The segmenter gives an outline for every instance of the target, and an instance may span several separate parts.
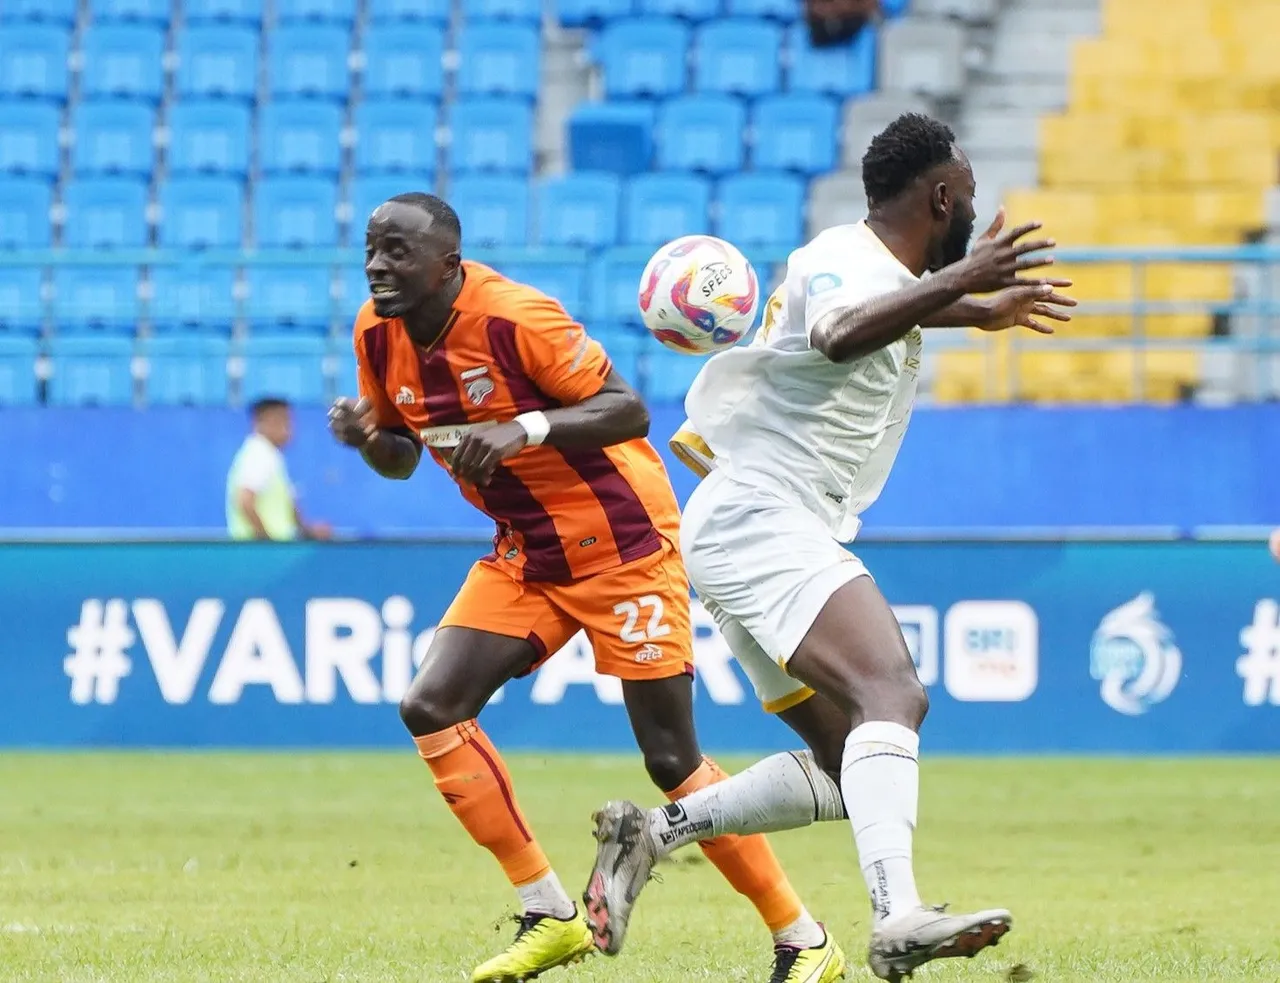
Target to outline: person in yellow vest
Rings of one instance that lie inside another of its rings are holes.
[[[328,539],[332,533],[326,524],[305,522],[299,511],[282,450],[290,441],[292,434],[292,409],[284,399],[267,398],[255,402],[250,410],[254,429],[237,452],[228,475],[226,493],[226,510],[229,536],[235,540],[267,540]]]

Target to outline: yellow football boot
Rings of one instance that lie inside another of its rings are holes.
[[[591,932],[578,909],[570,919],[560,920],[548,915],[528,913],[518,919],[519,925],[514,939],[505,951],[477,967],[472,974],[472,983],[521,983],[534,979],[547,970],[581,961],[595,949]]]
[[[841,949],[828,934],[823,944],[814,948],[802,949],[784,945],[776,945],[774,970],[769,983],[832,983],[845,977],[846,959]]]

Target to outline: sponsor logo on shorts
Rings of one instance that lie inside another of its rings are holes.
[[[638,650],[635,656],[635,661],[638,663],[660,661],[662,657],[662,651],[655,645],[647,643]]]

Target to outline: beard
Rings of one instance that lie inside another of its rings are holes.
[[[974,217],[962,218],[958,215],[953,215],[951,222],[938,248],[936,262],[930,268],[932,273],[963,259],[967,254],[974,227]]]

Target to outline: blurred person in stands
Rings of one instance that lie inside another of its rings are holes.
[[[829,47],[848,44],[860,33],[867,23],[880,13],[880,0],[805,0],[805,14],[813,47]]]
[[[1272,556],[1278,561],[1280,561],[1280,529],[1276,529],[1271,535],[1269,541],[1269,546]]]
[[[331,533],[327,524],[307,523],[300,514],[282,450],[291,440],[293,428],[292,411],[288,401],[276,398],[265,398],[253,403],[250,412],[253,428],[234,458],[227,478],[226,509],[229,536],[235,540],[263,540],[328,539]]]

